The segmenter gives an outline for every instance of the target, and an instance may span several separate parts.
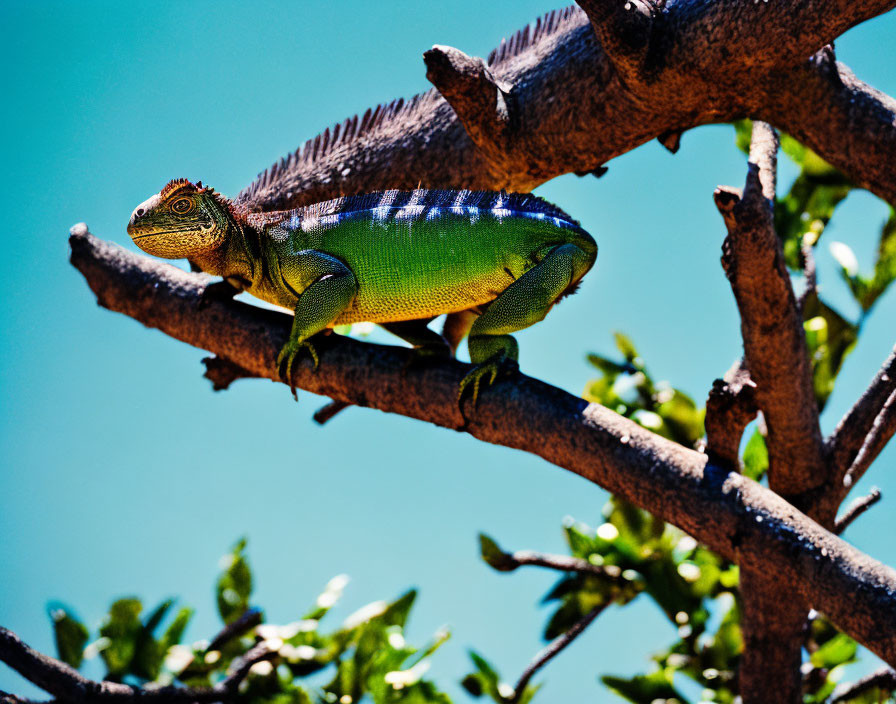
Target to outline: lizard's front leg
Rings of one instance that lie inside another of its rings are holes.
[[[295,316],[289,340],[279,353],[277,361],[280,378],[290,386],[295,398],[296,393],[292,378],[292,368],[296,357],[302,349],[306,349],[312,358],[315,370],[319,363],[319,356],[313,344],[309,339],[335,321],[341,312],[350,306],[358,290],[356,278],[350,269],[340,260],[324,253],[311,250],[306,250],[280,263],[280,270],[284,283],[295,291],[301,290],[295,308]],[[302,282],[312,281],[302,289]]]

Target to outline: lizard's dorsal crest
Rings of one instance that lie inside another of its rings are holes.
[[[553,34],[566,30],[570,24],[574,24],[581,21],[584,16],[578,5],[573,5],[553,10],[538,18],[535,22],[524,27],[508,38],[502,39],[500,45],[490,52],[486,62],[489,67],[493,69],[517,56],[531,46],[537,44]]]
[[[404,121],[412,122],[419,119],[430,119],[431,113],[442,99],[435,88],[406,100],[401,98],[368,110],[361,116],[357,115],[326,129],[258,175],[255,181],[238,194],[233,201],[239,208],[254,212],[278,211],[294,208],[300,199],[302,174],[311,174],[317,164],[329,158],[334,152],[362,139],[375,140],[381,135],[390,135]],[[549,12],[501,42],[490,54],[487,61],[490,68],[499,74],[512,69],[512,63],[529,50],[536,50],[539,43],[549,42],[556,36],[588,21],[585,15],[577,5]]]

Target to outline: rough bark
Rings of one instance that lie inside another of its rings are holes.
[[[737,0],[725,2],[680,1],[662,9],[639,0],[628,4],[649,14],[647,45],[629,37],[625,23],[596,22],[602,39],[598,40],[586,14],[575,7],[551,13],[502,43],[485,64],[450,47],[436,47],[425,55],[431,80],[446,96],[433,91],[372,109],[326,131],[273,166],[237,197],[239,201],[259,210],[285,209],[345,194],[390,188],[455,187],[527,191],[562,173],[600,174],[604,163],[656,137],[675,149],[683,131],[700,125],[750,117],[762,119],[796,136],[864,187],[896,204],[896,182],[889,176],[896,157],[896,102],[856,79],[827,49],[811,56],[852,24],[892,8],[896,2],[829,3]],[[624,2],[581,3],[611,7],[628,16]]]
[[[321,349],[321,366],[315,373],[309,364],[299,364],[292,379],[297,387],[353,404],[375,408],[467,432],[481,440],[530,452],[605,488],[675,524],[745,569],[774,569],[778,582],[891,664],[896,663],[896,573],[837,538],[774,493],[739,475],[708,463],[706,456],[664,439],[605,408],[523,375],[509,382],[499,382],[480,398],[478,409],[465,406],[466,420],[456,405],[456,390],[468,366],[452,360],[406,369],[409,350],[365,343],[333,335]],[[102,306],[121,312],[183,341],[229,359],[253,375],[278,381],[276,357],[289,332],[291,316],[237,302],[214,302],[200,311],[199,304],[207,278],[141,257],[90,236],[82,225],[72,231],[72,263],[83,273]]]
[[[766,420],[769,458],[769,484],[772,489],[830,528],[834,515],[819,515],[818,490],[827,486],[823,445],[800,306],[794,293],[774,225],[773,210],[776,188],[778,138],[768,123],[755,122],[753,129],[747,180],[742,195],[730,189],[716,189],[716,201],[729,233],[723,247],[722,261],[739,309],[745,354],[744,361],[756,386],[756,401]],[[741,571],[741,590],[744,606],[744,651],[738,675],[745,704],[760,704],[772,700],[797,704],[803,699],[800,671],[803,632],[809,605],[777,580],[775,573],[766,566],[758,570],[744,567]]]

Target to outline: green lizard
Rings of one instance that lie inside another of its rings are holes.
[[[277,358],[279,375],[292,387],[292,368],[299,351],[306,350],[317,368],[319,357],[312,337],[330,326],[365,321],[378,323],[425,354],[450,354],[450,346],[426,324],[438,315],[468,312],[468,348],[474,368],[460,381],[458,404],[469,389],[475,405],[482,381],[488,384],[517,369],[518,345],[510,334],[540,321],[557,301],[574,290],[595,261],[598,249],[593,239],[564,212],[534,195],[444,190],[389,191],[337,199],[287,211],[252,213],[207,187],[181,179],[172,181],[133,212],[127,229],[135,244],[148,253],[165,258],[187,258],[194,268],[221,277],[228,296],[244,290],[263,300],[295,311],[291,335]]]

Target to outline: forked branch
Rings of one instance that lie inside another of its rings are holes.
[[[563,391],[522,375],[512,382],[499,382],[481,397],[477,411],[468,406],[466,422],[456,406],[456,389],[468,366],[454,360],[407,368],[408,349],[369,344],[334,335],[321,349],[321,365],[315,373],[309,364],[298,365],[293,380],[297,387],[360,406],[372,407],[467,432],[481,440],[530,452],[583,477],[677,525],[726,558],[748,568],[775,568],[778,581],[888,662],[896,664],[896,572],[865,555],[822,528],[777,495],[742,476],[707,463],[707,456],[673,443],[596,404],[590,404]],[[123,313],[176,338],[229,359],[255,376],[279,381],[276,356],[289,335],[291,316],[238,302],[214,302],[201,310],[199,306],[206,279],[100,241],[79,227],[71,238],[73,264],[83,273],[101,305]]]

